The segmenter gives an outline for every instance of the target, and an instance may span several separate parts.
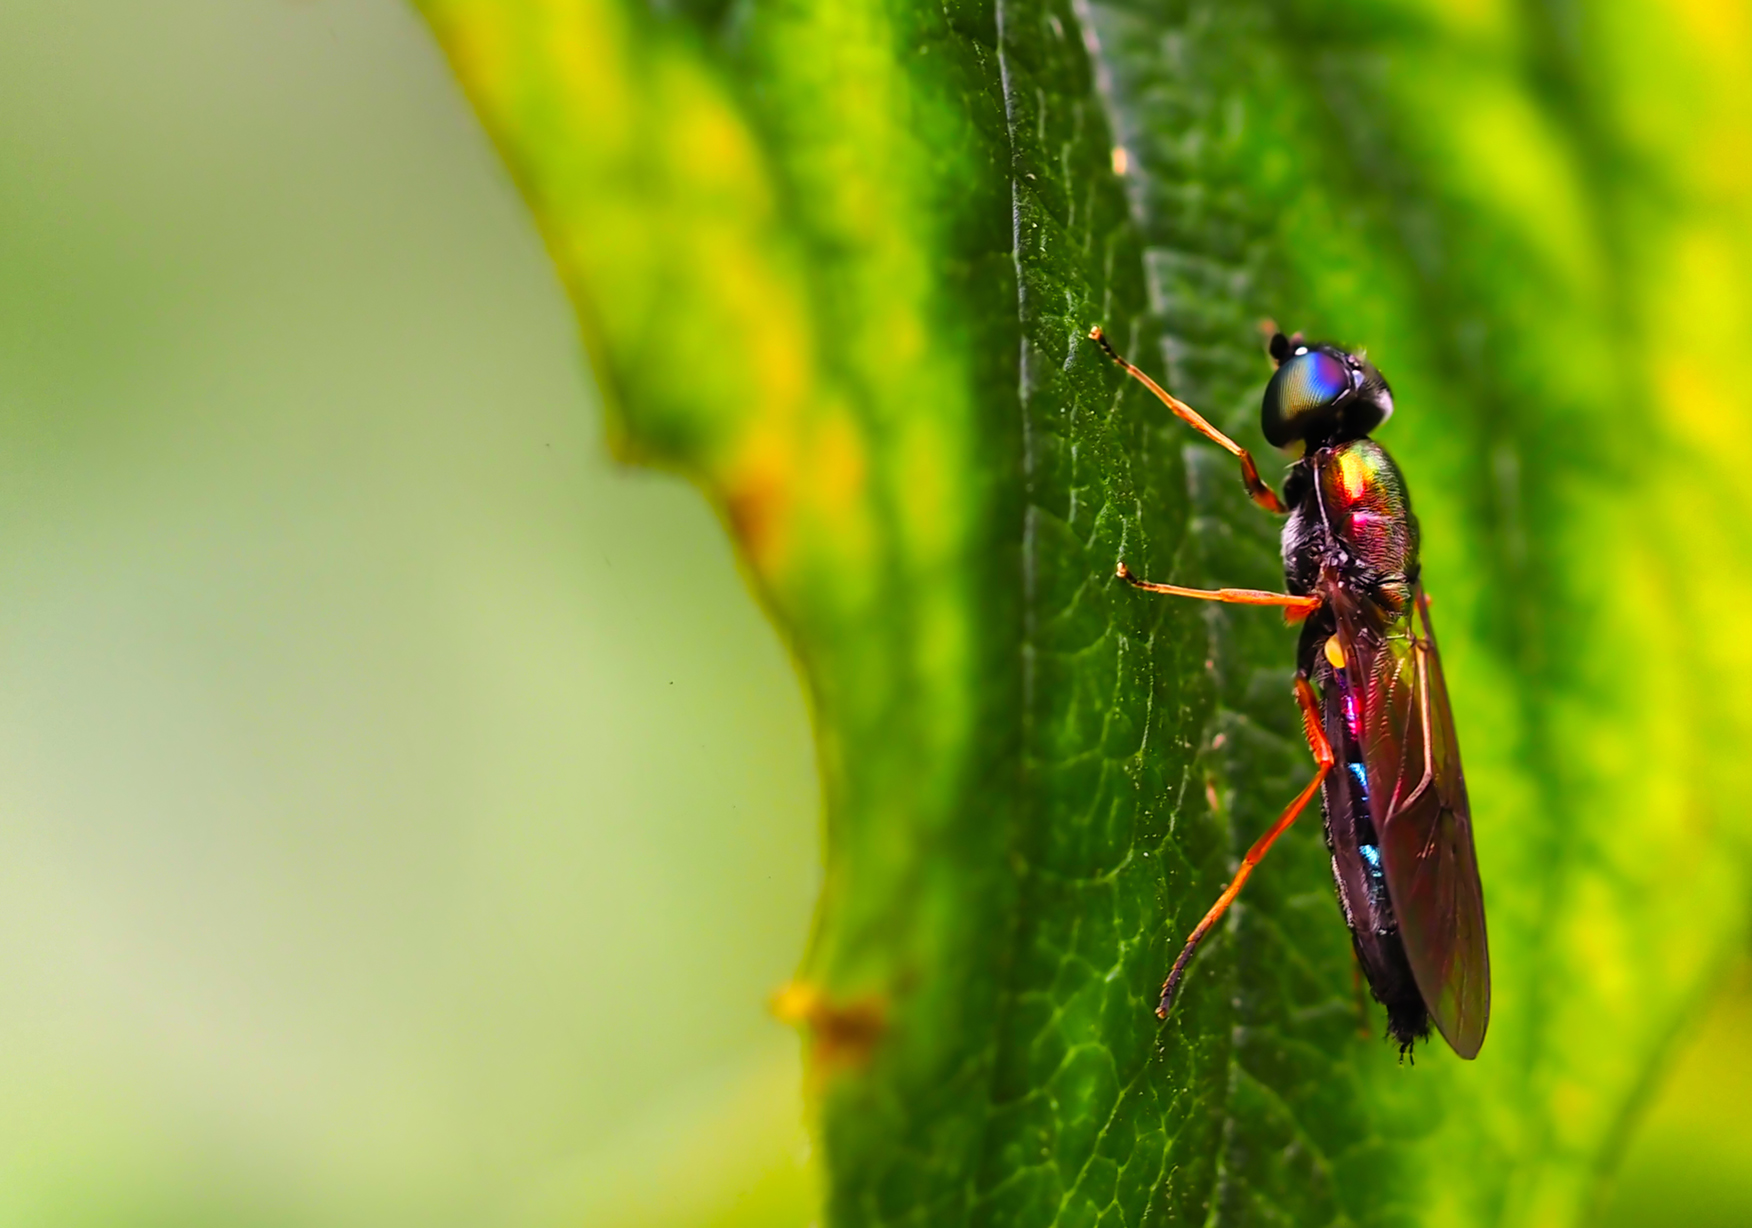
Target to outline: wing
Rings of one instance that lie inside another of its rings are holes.
[[[1422,586],[1413,586],[1409,603],[1397,617],[1386,618],[1367,600],[1347,594],[1332,603],[1343,647],[1360,694],[1359,737],[1369,788],[1369,807],[1394,916],[1417,986],[1438,1029],[1461,1058],[1475,1058],[1487,1030],[1490,997],[1488,943],[1467,797],[1451,710]]]

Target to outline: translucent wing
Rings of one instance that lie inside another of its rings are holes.
[[[1450,705],[1422,587],[1413,586],[1408,607],[1388,618],[1367,599],[1341,593],[1332,603],[1351,676],[1360,700],[1359,737],[1368,784],[1369,809],[1380,843],[1379,852],[1394,916],[1417,986],[1438,1029],[1461,1058],[1475,1058],[1487,1031],[1490,997],[1488,943],[1466,791]]]

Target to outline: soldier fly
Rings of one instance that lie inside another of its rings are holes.
[[[1403,477],[1387,451],[1369,437],[1394,411],[1390,386],[1362,354],[1270,330],[1269,355],[1277,367],[1262,397],[1262,428],[1270,444],[1299,452],[1280,497],[1263,479],[1249,453],[1119,354],[1096,326],[1088,335],[1130,376],[1143,384],[1179,418],[1237,458],[1248,494],[1265,510],[1288,515],[1281,537],[1287,592],[1191,588],[1139,579],[1120,561],[1117,576],[1142,591],[1237,604],[1281,607],[1287,621],[1302,623],[1294,688],[1316,768],[1313,778],[1247,852],[1232,880],[1187,939],[1164,984],[1156,1014],[1165,1019],[1190,959],[1270,847],[1320,790],[1335,885],[1358,962],[1388,1020],[1388,1033],[1405,1054],[1435,1026],[1461,1059],[1474,1059],[1486,1034],[1490,997],[1487,937],[1468,803],[1454,724],[1419,568],[1419,530]]]

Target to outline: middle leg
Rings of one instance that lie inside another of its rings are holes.
[[[1169,584],[1145,581],[1132,574],[1124,562],[1117,564],[1116,575],[1134,587],[1143,591],[1234,604],[1280,607],[1284,609],[1286,621],[1297,622],[1311,614],[1323,604],[1322,598],[1315,596],[1302,596],[1249,589],[1222,588],[1213,590],[1192,588]]]

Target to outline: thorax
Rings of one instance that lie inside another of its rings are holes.
[[[1387,451],[1371,439],[1361,438],[1313,451],[1293,468],[1285,492],[1292,511],[1283,531],[1282,547],[1287,579],[1291,592],[1312,593],[1325,576],[1364,591],[1408,588],[1417,576],[1419,533],[1403,478]]]

